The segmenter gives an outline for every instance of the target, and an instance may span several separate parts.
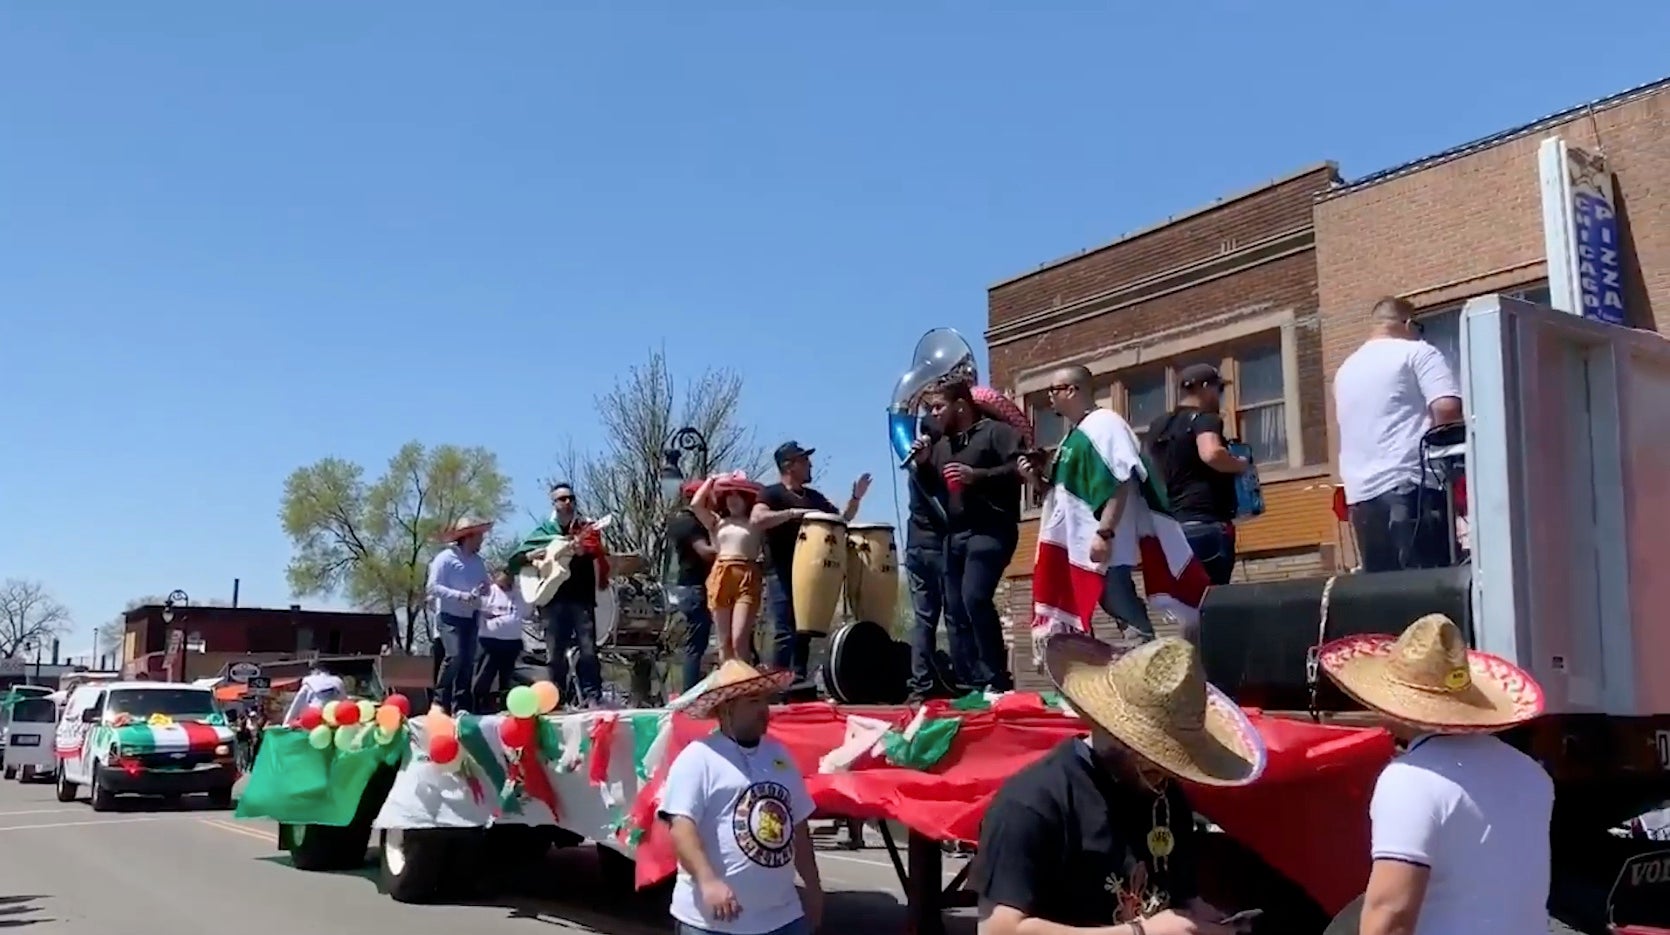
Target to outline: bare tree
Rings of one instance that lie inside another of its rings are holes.
[[[55,637],[68,629],[71,623],[69,611],[53,597],[40,582],[20,579],[6,579],[0,586],[0,657],[14,656],[31,644],[43,648]]]
[[[688,472],[744,470],[756,478],[764,474],[767,464],[766,453],[740,419],[743,378],[734,371],[708,369],[679,389],[664,351],[655,350],[644,364],[632,367],[610,390],[593,398],[606,440],[599,451],[584,451],[571,444],[557,458],[558,475],[550,480],[572,482],[588,516],[613,515],[614,521],[604,535],[611,550],[642,555],[653,569],[662,569],[665,554],[664,525],[674,505],[663,492],[660,478],[670,437],[684,426],[698,430],[707,443],[705,465],[696,457],[685,457],[682,469]]]

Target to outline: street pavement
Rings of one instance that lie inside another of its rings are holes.
[[[622,935],[666,935],[666,888],[607,900],[592,848],[565,849],[554,854],[539,892],[468,905],[418,906],[398,904],[378,892],[373,867],[357,873],[308,873],[296,870],[276,847],[276,828],[267,821],[239,821],[195,796],[172,808],[159,800],[122,798],[115,812],[93,813],[85,801],[58,803],[51,785],[0,782],[0,930],[29,927],[36,932],[75,935],[177,935],[209,926],[220,931],[252,924],[265,931],[322,932],[397,932],[407,935],[530,933],[618,933]],[[902,894],[887,854],[872,829],[870,847],[857,851],[837,850],[820,842],[820,865],[828,895],[824,932],[903,933]],[[970,935],[975,927],[967,909],[948,917],[950,935]],[[958,862],[947,860],[948,876]]]

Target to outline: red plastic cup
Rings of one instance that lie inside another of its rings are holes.
[[[960,474],[952,469],[958,465],[947,465],[943,472],[943,477],[949,492],[953,494],[957,494],[961,492],[963,486],[963,482]]]

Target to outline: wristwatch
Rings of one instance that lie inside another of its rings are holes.
[[[1110,541],[1115,536],[1115,532],[1116,531],[1098,528],[1096,532],[1097,537],[1105,541]]]

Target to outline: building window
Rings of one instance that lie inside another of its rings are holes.
[[[1143,373],[1133,373],[1123,378],[1125,393],[1125,417],[1146,449],[1150,427],[1155,420],[1166,414],[1169,408],[1167,369],[1162,368]]]
[[[1279,343],[1249,349],[1234,357],[1234,384],[1231,391],[1235,407],[1234,431],[1243,443],[1251,447],[1256,464],[1285,464],[1288,460],[1285,387],[1281,349]]]
[[[1459,333],[1459,315],[1465,301],[1421,313],[1418,317],[1426,341],[1440,350],[1454,373],[1459,379],[1461,367]],[[1551,297],[1550,289],[1545,281],[1516,289],[1503,290],[1500,294],[1547,306]]]
[[[1050,408],[1047,393],[1037,393],[1028,401],[1028,414],[1033,424],[1034,432],[1034,445],[1039,448],[1052,449],[1059,445],[1066,435],[1066,424],[1064,419]]]

